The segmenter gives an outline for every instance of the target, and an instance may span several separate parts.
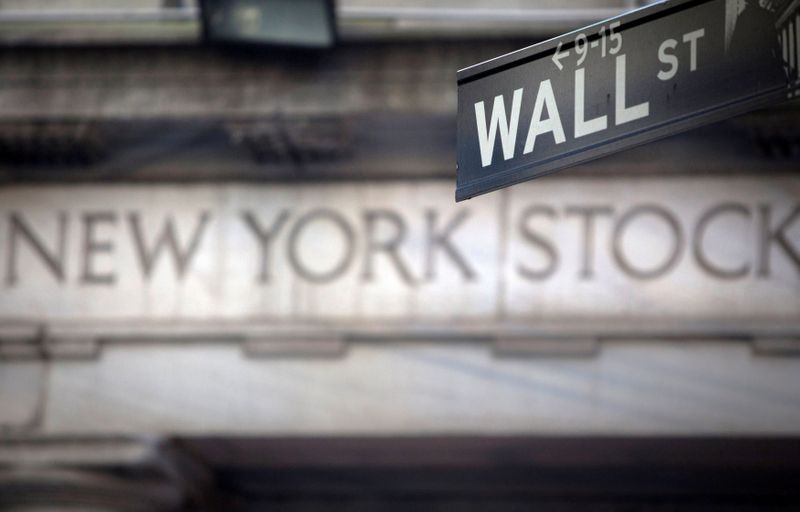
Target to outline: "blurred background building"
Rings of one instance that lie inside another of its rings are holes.
[[[800,505],[800,187],[800,114],[794,102],[741,117],[455,205],[455,70],[640,6],[640,2],[605,0],[390,1],[340,0],[330,14],[328,1],[186,0],[0,0],[0,508],[31,510],[537,510],[551,511],[797,510]],[[780,16],[784,59],[798,69],[800,20]],[[782,13],[796,0],[766,2]]]

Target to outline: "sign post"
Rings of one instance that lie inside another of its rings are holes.
[[[456,201],[460,201],[708,123],[721,120],[794,95],[798,85],[798,48],[800,20],[797,1],[777,1],[764,8],[758,0],[671,0],[650,6],[458,71],[458,163]],[[793,30],[780,29],[786,19]]]

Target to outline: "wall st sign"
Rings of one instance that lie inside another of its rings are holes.
[[[563,179],[523,186],[479,200],[465,208],[450,204],[447,182],[393,184],[280,186],[54,186],[0,190],[0,321],[64,319],[352,319],[356,320],[469,318],[479,320],[625,316],[724,317],[758,316],[795,318],[800,307],[800,205],[797,178],[761,176],[756,178]]]
[[[797,2],[772,2],[783,7],[762,7],[759,2],[734,0],[675,0],[664,2],[459,71],[458,76],[458,168],[456,197],[459,201],[707,123],[726,118],[792,95],[797,85],[797,62],[793,32],[786,38],[778,20],[797,18]]]

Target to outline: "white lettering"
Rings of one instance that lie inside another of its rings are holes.
[[[504,160],[512,159],[514,155],[521,102],[523,89],[515,89],[513,95],[510,121],[507,121],[505,106],[503,96],[499,95],[495,97],[491,117],[490,125],[487,130],[484,102],[482,101],[475,104],[475,110],[482,165],[484,167],[489,166],[492,162],[496,136],[499,128]]]
[[[705,35],[705,29],[700,29],[695,31],[688,33],[683,36],[683,43],[690,43],[690,71],[695,71],[697,68],[697,40]]]
[[[533,151],[535,142],[537,136],[548,132],[552,132],[557,145],[565,142],[565,135],[556,102],[551,82],[549,79],[541,82],[537,95],[530,125],[523,153],[527,154]],[[545,120],[541,120],[543,110],[546,105],[549,118]]]
[[[677,46],[678,42],[674,39],[669,39],[664,41],[659,48],[659,61],[670,66],[669,70],[660,70],[657,75],[659,80],[664,81],[672,79],[677,74],[679,59],[674,55],[667,53],[668,48],[674,50]]]
[[[594,133],[607,129],[607,116],[604,115],[590,120],[585,120],[585,70],[581,68],[575,71],[575,138],[579,138]]]
[[[615,119],[616,125],[620,125],[649,116],[649,102],[644,102],[631,107],[626,107],[626,57],[624,54],[617,56],[616,61],[616,115]]]

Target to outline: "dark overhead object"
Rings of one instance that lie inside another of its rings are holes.
[[[202,0],[202,21],[205,40],[213,42],[272,45],[291,47],[322,48],[332,47],[336,40],[335,13],[335,0]]]
[[[462,200],[541,176],[612,153],[749,111],[782,99],[795,97],[800,87],[797,41],[793,33],[800,20],[798,2],[762,6],[757,2],[732,2],[725,0],[674,0],[653,5],[458,71],[457,182],[456,200]]]

